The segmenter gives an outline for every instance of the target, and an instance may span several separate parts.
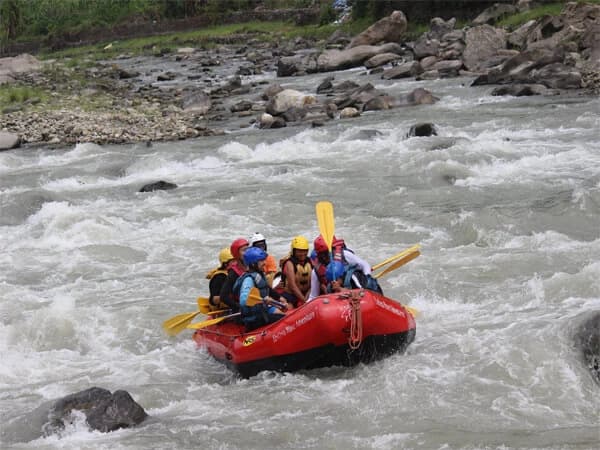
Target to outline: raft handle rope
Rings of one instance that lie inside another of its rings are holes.
[[[363,331],[361,310],[360,305],[360,301],[364,294],[364,289],[359,291],[353,291],[349,297],[349,302],[351,309],[351,314],[350,318],[351,322],[350,329],[350,334],[348,339],[348,343],[351,350],[355,350],[362,344]]]

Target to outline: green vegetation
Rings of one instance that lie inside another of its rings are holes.
[[[8,106],[12,106],[17,104],[21,104],[25,102],[36,102],[44,100],[48,98],[48,92],[36,87],[15,85],[2,84],[0,87],[0,109],[3,109]]]
[[[554,16],[560,14],[565,5],[566,1],[558,2],[544,4],[530,10],[515,14],[504,18],[497,23],[498,26],[506,27],[510,29],[515,29],[527,22],[531,20],[535,20],[547,15]],[[600,4],[600,0],[576,0],[580,3],[589,3]]]

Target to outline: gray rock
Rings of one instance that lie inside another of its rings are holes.
[[[317,71],[324,72],[347,69],[363,65],[366,60],[378,54],[387,53],[392,53],[401,54],[403,51],[401,46],[396,43],[388,43],[380,46],[362,45],[343,50],[335,50],[337,49],[326,50],[317,57]]]
[[[482,63],[497,54],[499,50],[506,48],[506,32],[501,29],[494,28],[488,25],[484,25],[469,29],[466,33],[466,46],[463,53],[463,62],[468,71],[476,72],[482,68]]]
[[[437,130],[434,124],[430,123],[419,123],[412,126],[411,127],[406,137],[422,137],[437,136]]]
[[[498,96],[509,95],[518,97],[523,96],[546,95],[549,91],[547,87],[541,84],[512,84],[498,87],[492,90],[491,95],[494,96]]]
[[[175,184],[161,180],[160,181],[148,184],[143,186],[139,191],[140,192],[151,192],[159,190],[170,190],[179,187]]]
[[[431,93],[431,92],[423,88],[418,88],[403,96],[398,99],[396,106],[411,106],[429,104],[433,104],[440,100],[436,97]]]
[[[11,133],[5,132],[0,131],[0,151],[16,148],[20,146],[21,140],[19,136],[15,134]]]
[[[139,424],[148,417],[143,408],[133,400],[129,393],[120,389],[112,394],[108,390],[96,387],[92,388],[67,396],[55,402],[48,414],[48,422],[44,425],[43,430],[46,435],[57,432],[64,428],[66,422],[69,422],[73,410],[81,411],[85,414],[87,422],[91,429],[103,432],[113,431],[117,429],[131,427]]]
[[[182,97],[182,110],[189,112],[195,112],[199,114],[203,115],[207,114],[210,109],[212,105],[212,100],[204,91],[196,89],[188,89],[183,92]]]
[[[583,322],[579,325],[574,337],[575,343],[579,350],[587,367],[595,381],[600,385],[600,311],[595,311]]]
[[[372,69],[389,63],[395,61],[399,60],[402,58],[400,55],[393,53],[385,53],[376,55],[368,59],[364,64],[367,69]]]
[[[384,71],[381,78],[386,80],[402,78],[412,77],[422,72],[422,69],[418,61],[412,61],[410,62],[402,63],[390,69]]]
[[[13,75],[17,74],[35,72],[39,71],[42,66],[41,62],[34,56],[27,54],[23,54],[13,57],[0,58],[0,84],[14,82],[15,80]]]
[[[393,11],[389,16],[381,19],[353,38],[349,45],[349,48],[365,45],[375,45],[381,42],[401,42],[403,36],[407,29],[407,21],[406,17],[402,11]]]

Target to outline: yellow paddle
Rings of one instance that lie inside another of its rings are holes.
[[[319,230],[321,235],[324,239],[327,244],[329,250],[331,251],[333,238],[335,230],[335,222],[334,217],[333,206],[330,202],[326,201],[321,201],[316,204],[316,212]]]
[[[206,314],[210,312],[212,306],[211,306],[208,298],[202,297],[198,297],[197,301],[198,307],[198,308],[202,313]]]
[[[420,250],[415,250],[412,252],[407,254],[403,257],[380,272],[371,276],[377,279],[395,270],[405,264],[414,259],[420,255]]]
[[[186,328],[193,329],[200,329],[213,325],[220,323],[231,318],[237,317],[241,315],[240,312],[228,315],[200,322],[188,325],[187,326]]]
[[[405,305],[401,305],[414,317],[416,317],[419,313],[420,312],[416,309]]]
[[[421,245],[417,244],[413,246],[391,257],[390,257],[383,261],[373,266],[372,269],[374,271],[394,261],[403,257],[408,254],[420,249],[420,246]]]
[[[179,314],[167,320],[163,324],[163,328],[166,333],[170,336],[174,336],[178,334],[186,328],[189,323],[198,315],[201,314],[201,311],[195,311],[195,312]]]
[[[258,289],[254,286],[250,291],[248,298],[245,305],[250,307],[259,304],[263,303],[263,300]],[[282,303],[278,302],[274,300],[269,300],[268,303],[278,307],[283,308],[286,306]]]

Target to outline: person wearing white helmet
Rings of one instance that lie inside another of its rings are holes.
[[[276,260],[271,254],[268,254],[266,239],[263,234],[257,232],[250,236],[248,240],[250,247],[256,247],[261,249],[265,251],[268,255],[265,261],[265,265],[263,270],[269,283],[272,287],[277,287],[272,285],[273,280],[276,276],[278,272],[278,268]]]

